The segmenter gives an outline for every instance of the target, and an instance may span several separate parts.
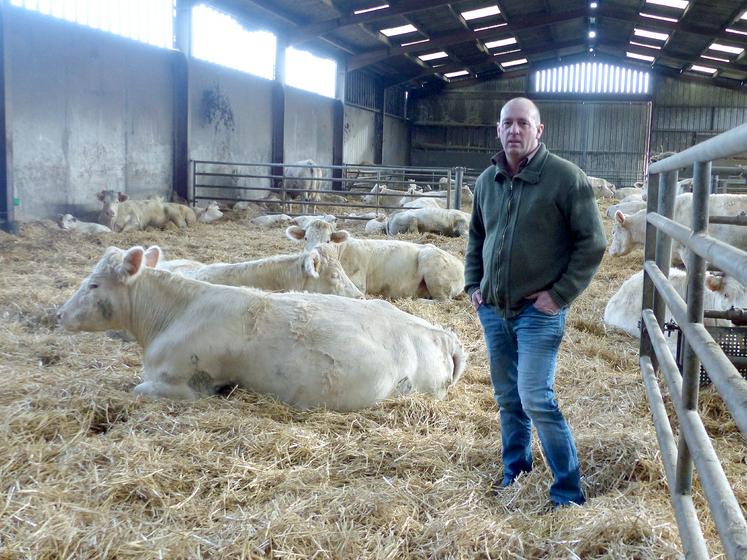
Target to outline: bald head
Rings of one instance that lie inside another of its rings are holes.
[[[539,109],[534,102],[527,98],[523,97],[517,97],[510,100],[503,105],[500,116],[501,120],[503,120],[505,114],[513,111],[510,110],[519,110],[529,115],[534,122],[535,126],[539,125],[541,122]]]

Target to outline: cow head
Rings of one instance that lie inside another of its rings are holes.
[[[99,215],[99,222],[113,229],[113,225],[116,220],[118,204],[125,201],[129,198],[127,194],[121,192],[110,190],[101,190],[96,196],[102,203],[102,208]]]
[[[82,283],[79,288],[57,312],[58,321],[66,329],[72,331],[98,331],[121,328],[123,319],[129,316],[129,301],[128,286],[138,278],[144,266],[153,261],[156,252],[151,251],[146,259],[146,252],[142,247],[136,246],[126,251],[113,247],[109,247],[92,272]]]
[[[322,244],[305,253],[303,264],[304,283],[303,287],[305,291],[337,295],[354,298],[364,298],[363,294],[348,276],[337,258],[336,253],[328,244]]]
[[[75,217],[70,214],[63,214],[65,215],[60,214],[58,217],[58,223],[61,229],[74,229],[78,221]]]
[[[311,249],[320,244],[330,242],[341,243],[349,239],[349,234],[346,230],[335,231],[335,225],[321,220],[314,220],[304,229],[298,226],[289,226],[286,230],[286,234],[289,239],[296,241],[306,241],[305,249]]]
[[[630,231],[628,217],[622,212],[618,210],[614,216],[615,221],[612,232],[612,240],[609,249],[609,253],[612,257],[627,255],[633,248],[633,242],[632,235]]]
[[[223,214],[219,207],[218,203],[215,201],[211,201],[206,208],[201,211],[198,217],[198,221],[205,223],[210,223],[215,221],[221,218]]]

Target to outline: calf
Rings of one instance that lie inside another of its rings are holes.
[[[322,184],[323,173],[321,168],[317,167],[315,162],[309,158],[305,160],[298,161],[285,168],[285,173],[284,186],[288,195],[293,199],[300,198],[304,201],[302,205],[304,214],[309,212],[309,202],[312,201],[311,210],[312,214],[316,212],[316,204],[319,200],[319,191],[322,190]]]
[[[281,255],[232,264],[217,263],[213,264],[202,264],[195,261],[159,261],[155,268],[169,271],[183,276],[216,284],[253,287],[269,291],[302,291],[337,295],[354,298],[365,297],[347,275],[337,258],[336,253],[330,246],[320,245],[313,250],[291,255]]]
[[[206,208],[196,207],[195,209],[195,213],[197,217],[197,221],[203,223],[211,223],[220,219],[224,215],[216,201],[211,201]]]
[[[420,233],[429,232],[454,237],[458,237],[467,233],[469,227],[470,215],[459,210],[453,209],[431,208],[418,208],[399,212],[390,216],[387,225],[387,234],[394,235],[401,233]]]
[[[143,380],[134,390],[135,394],[180,399],[194,399],[214,394],[224,386],[238,384],[244,388],[271,395],[298,408],[323,407],[343,411],[363,408],[387,398],[410,393],[426,393],[442,398],[463,373],[467,355],[456,335],[380,300],[357,300],[328,295],[291,293],[275,294],[252,289],[209,284],[151,268],[158,260],[159,248],[134,247],[126,251],[111,247],[68,301],[56,313],[60,324],[69,331],[96,331],[124,329],[130,331],[143,348]],[[396,344],[392,342],[391,332],[397,332]]]
[[[92,233],[104,233],[113,231],[108,227],[98,223],[80,221],[70,214],[58,215],[58,223],[60,227],[65,230],[70,230],[77,231],[81,233],[91,234]]]
[[[292,240],[305,241],[307,250],[323,243],[332,242],[332,246],[336,248],[340,262],[351,279],[362,292],[390,298],[415,297],[438,299],[452,298],[462,292],[464,281],[464,268],[462,260],[430,244],[423,245],[397,240],[359,239],[352,237],[346,230],[336,231],[331,224],[317,220],[305,230],[296,226],[287,227],[286,234]]]
[[[111,190],[102,190],[96,196],[102,203],[102,208],[99,215],[99,223],[105,225],[115,232],[123,232],[141,230],[151,227],[162,228],[174,220],[181,222],[177,216],[179,210],[168,210],[164,203],[159,197],[143,200],[130,200],[127,194]]]

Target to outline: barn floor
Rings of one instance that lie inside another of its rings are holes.
[[[455,331],[471,353],[468,371],[443,402],[417,396],[390,401],[356,413],[294,410],[269,398],[242,390],[192,403],[138,401],[129,394],[140,378],[141,350],[137,344],[108,333],[69,334],[56,327],[54,313],[87,275],[106,247],[159,244],[170,258],[192,258],[204,261],[237,261],[297,250],[279,228],[261,229],[230,213],[227,220],[182,231],[154,231],[89,237],[64,231],[47,221],[25,224],[18,238],[0,232],[0,479],[3,495],[0,529],[0,558],[303,558],[584,558],[655,559],[680,557],[681,547],[637,362],[637,340],[605,331],[601,318],[607,299],[640,265],[641,251],[613,261],[607,256],[592,285],[571,309],[557,374],[558,398],[575,434],[589,499],[586,507],[547,511],[549,474],[534,437],[535,470],[496,496],[490,489],[501,473],[498,415],[492,396],[480,327],[465,295],[448,302],[397,300],[396,306]],[[747,511],[747,464],[743,440],[717,395],[705,389],[700,398],[708,429],[743,508]],[[409,235],[402,238],[433,243],[462,256],[467,241],[428,235]],[[712,520],[703,512],[704,528],[712,558],[724,557]],[[706,511],[700,490],[696,487],[700,512]]]

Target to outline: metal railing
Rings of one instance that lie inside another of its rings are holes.
[[[747,383],[703,325],[703,298],[706,261],[747,285],[747,252],[708,236],[711,161],[747,152],[747,125],[742,125],[651,165],[648,173],[660,175],[658,182],[650,177],[644,255],[644,275],[640,364],[665,469],[676,519],[686,558],[710,558],[692,497],[692,474],[695,467],[727,558],[735,560],[747,558],[747,522],[720,463],[697,410],[701,362],[730,412],[740,432],[747,439]],[[692,230],[674,221],[678,169],[693,167]],[[673,238],[687,248],[688,281],[686,302],[681,298],[668,280]],[[667,307],[678,324],[685,338],[681,374],[664,338],[662,327]],[[680,425],[680,439],[675,441],[656,376],[657,370],[661,370]]]
[[[282,213],[293,214],[291,204],[301,204],[302,208],[315,207],[347,208],[379,213],[402,209],[398,201],[405,195],[415,198],[430,197],[434,194],[408,194],[406,190],[413,185],[443,192],[436,198],[444,198],[444,207],[461,209],[464,168],[411,167],[367,165],[312,165],[324,175],[315,179],[300,179],[289,170],[310,167],[301,163],[230,162],[203,160],[192,160],[192,183],[190,202],[194,203],[199,200],[215,200],[227,203],[249,202],[279,205]],[[311,180],[318,182],[317,188],[312,188]],[[288,186],[289,180],[294,180],[295,184]],[[383,185],[387,190],[381,191]]]

